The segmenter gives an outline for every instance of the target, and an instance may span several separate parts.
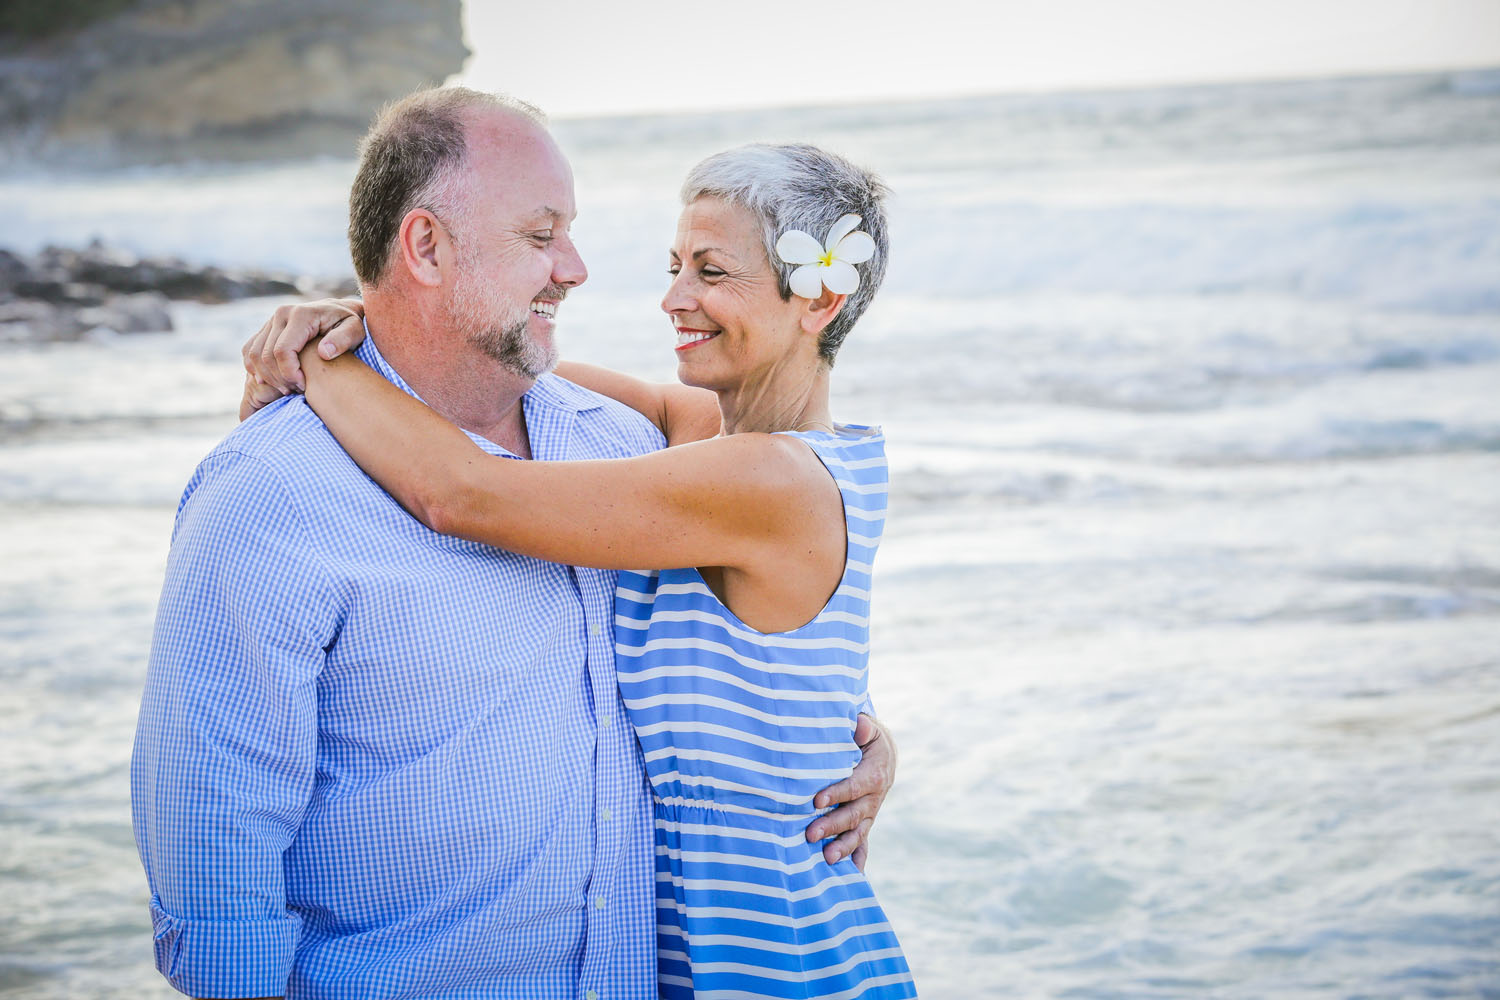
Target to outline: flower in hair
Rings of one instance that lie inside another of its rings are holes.
[[[792,294],[811,299],[819,297],[824,287],[836,294],[852,294],[859,286],[859,275],[854,265],[869,261],[875,253],[875,242],[866,232],[855,231],[861,220],[859,215],[845,214],[832,227],[822,245],[812,235],[800,230],[789,230],[780,236],[774,249],[784,263],[799,265],[788,278]]]

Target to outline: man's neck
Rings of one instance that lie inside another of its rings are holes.
[[[524,458],[531,458],[522,398],[535,382],[506,368],[468,344],[448,345],[429,335],[421,318],[398,309],[386,310],[366,299],[366,324],[371,338],[383,358],[425,403],[449,421]]]

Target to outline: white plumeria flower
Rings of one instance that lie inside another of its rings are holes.
[[[793,294],[810,299],[819,298],[824,287],[836,294],[852,294],[859,286],[859,274],[854,266],[872,259],[876,249],[873,239],[864,231],[854,231],[861,221],[861,216],[847,213],[832,226],[822,245],[812,235],[800,230],[789,230],[780,236],[776,244],[777,255],[786,263],[801,265],[790,274],[789,285]]]

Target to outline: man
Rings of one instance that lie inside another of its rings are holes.
[[[641,756],[617,691],[613,658],[613,572],[545,563],[426,531],[357,469],[299,397],[277,402],[230,434],[197,468],[179,507],[132,766],[135,833],[151,887],[157,966],[179,990],[203,997],[655,997],[653,825]],[[642,416],[548,374],[556,358],[553,317],[561,300],[588,275],[568,232],[575,211],[571,169],[530,106],[462,89],[421,92],[383,113],[366,139],[351,199],[350,242],[370,334],[358,352],[376,370],[462,427],[490,455],[548,460],[623,457],[663,447],[662,435]],[[836,787],[875,790],[809,830],[814,838],[851,827],[856,840],[889,783],[868,776]]]

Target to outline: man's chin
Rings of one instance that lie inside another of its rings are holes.
[[[542,376],[551,372],[556,368],[559,359],[555,353],[548,357],[532,362],[502,362],[507,369],[516,374],[534,381]]]
[[[512,329],[502,332],[491,331],[469,338],[471,344],[488,357],[512,373],[533,380],[553,370],[559,361],[559,353],[550,342],[544,344],[528,336],[525,330]]]
[[[544,342],[534,337],[514,346],[516,347],[505,359],[500,359],[505,366],[514,373],[533,380],[554,370],[559,361],[559,352],[549,338]]]

